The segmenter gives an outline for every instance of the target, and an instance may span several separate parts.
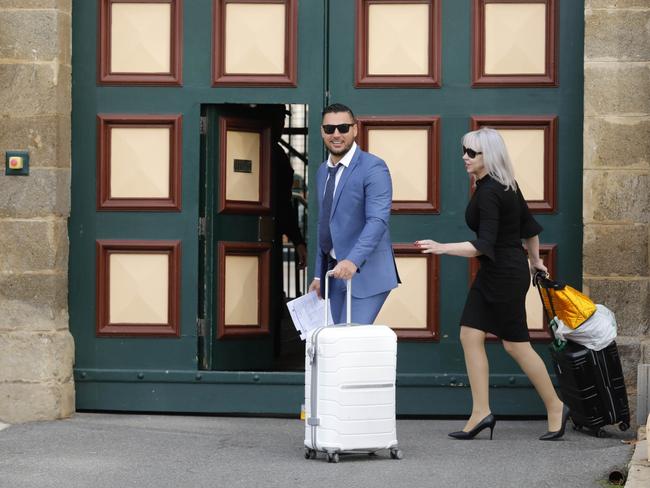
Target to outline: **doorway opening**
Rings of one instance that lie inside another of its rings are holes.
[[[198,369],[228,371],[304,371],[304,344],[294,327],[285,302],[305,294],[308,286],[306,243],[308,231],[308,131],[309,109],[306,104],[207,104],[202,107],[200,220],[199,227],[199,302]]]
[[[286,116],[281,138],[277,142],[289,159],[293,174],[291,189],[291,225],[296,225],[303,241],[298,243],[292,241],[289,235],[282,233],[282,307],[278,320],[278,332],[275,336],[275,352],[274,371],[304,371],[304,344],[294,326],[285,302],[306,294],[308,286],[308,258],[306,252],[306,241],[308,233],[308,131],[309,109],[307,104],[287,104],[285,108]],[[301,243],[303,251],[299,249]]]
[[[307,236],[308,212],[307,196],[308,182],[308,120],[309,110],[307,104],[287,104],[285,122],[281,137],[278,142],[289,158],[290,165],[294,172],[291,190],[291,208],[294,214],[292,217],[295,221],[305,241]],[[294,244],[287,235],[283,235],[283,290],[286,298],[296,298],[305,294],[308,286],[307,267],[299,265]]]

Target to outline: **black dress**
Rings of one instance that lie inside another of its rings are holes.
[[[487,175],[477,181],[476,189],[466,209],[466,222],[470,229],[476,233],[477,238],[470,241],[482,255],[478,257],[480,268],[470,289],[461,319],[461,325],[492,333],[504,340],[516,342],[530,341],[526,319],[525,301],[530,282],[530,274],[527,256],[521,242],[521,238],[529,238],[539,234],[543,229],[531,215],[521,191],[506,190],[504,185]]]

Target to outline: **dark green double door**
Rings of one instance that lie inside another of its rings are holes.
[[[391,155],[391,141],[400,140],[400,132],[418,142],[418,131],[428,130],[424,175],[421,166],[407,167],[411,159],[389,161],[401,194],[391,221],[391,235],[404,264],[413,256],[408,246],[416,239],[430,237],[445,241],[468,239],[463,217],[470,187],[460,159],[459,138],[470,129],[472,116],[502,120],[506,116],[528,120],[528,129],[537,118],[555,118],[557,130],[553,209],[537,215],[545,229],[543,242],[551,244],[556,267],[565,279],[579,284],[581,268],[581,176],[582,72],[571,67],[582,66],[582,11],[577,2],[561,2],[559,37],[564,44],[558,67],[561,82],[558,87],[471,87],[471,14],[474,1],[441,1],[438,21],[440,66],[426,75],[437,80],[438,87],[394,84],[394,79],[374,86],[372,73],[356,72],[362,49],[355,44],[358,35],[357,2],[334,0],[326,2],[297,2],[297,86],[212,86],[211,34],[213,1],[195,0],[183,4],[183,86],[171,87],[97,85],[95,73],[97,4],[74,1],[73,78],[73,160],[70,284],[70,321],[77,348],[75,373],[78,408],[160,411],[297,413],[303,393],[303,373],[273,371],[273,334],[220,334],[222,297],[219,250],[223,244],[235,259],[262,255],[267,251],[260,223],[270,212],[260,207],[243,211],[236,205],[224,213],[219,207],[223,181],[219,179],[219,150],[223,142],[223,119],[237,119],[234,130],[264,132],[253,116],[229,113],[229,105],[306,104],[309,154],[308,183],[315,181],[316,168],[324,156],[318,129],[322,105],[338,101],[351,106],[363,123],[361,146]],[[96,169],[82,161],[95,161],[98,139],[92,123],[98,114],[182,114],[182,200],[179,212],[101,211],[94,209]],[[469,393],[456,326],[472,270],[466,260],[442,257],[430,270],[437,278],[429,281],[436,294],[427,295],[425,326],[402,327],[398,349],[398,409],[401,414],[463,414],[469,409]],[[179,333],[176,337],[104,336],[96,334],[96,240],[179,241],[182,246],[180,265]],[[493,408],[501,413],[541,413],[543,409],[526,379],[497,343],[490,343],[491,383],[501,387]],[[315,249],[316,194],[309,190],[310,223],[308,237],[311,266]],[[273,315],[270,299],[262,311],[258,294],[254,305],[269,322]],[[438,5],[438,2],[394,2],[385,2],[397,8],[404,4]],[[377,33],[369,29],[358,45],[375,40]],[[382,6],[382,2],[358,2],[363,13],[366,6]],[[370,25],[381,12],[369,10]],[[207,129],[201,135],[201,117],[207,119]],[[536,346],[545,351],[544,332]],[[385,69],[371,63],[368,71]],[[374,129],[390,136],[381,140]]]

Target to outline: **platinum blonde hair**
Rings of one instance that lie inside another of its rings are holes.
[[[506,187],[506,190],[511,189],[516,192],[517,184],[515,180],[513,166],[503,139],[497,130],[485,127],[478,130],[470,132],[464,135],[462,139],[462,145],[478,152],[482,152],[483,162],[490,176]]]

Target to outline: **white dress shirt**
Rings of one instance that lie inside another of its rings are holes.
[[[341,177],[343,173],[348,167],[356,151],[357,147],[356,141],[352,145],[348,151],[341,159],[338,164],[343,166],[337,171],[335,179],[334,198],[336,194],[336,190]],[[331,154],[327,161],[327,167],[332,168],[336,166],[331,162]],[[333,259],[336,259],[336,255],[333,247],[329,254]],[[329,175],[327,176],[325,188],[327,186],[327,182],[329,179]]]

